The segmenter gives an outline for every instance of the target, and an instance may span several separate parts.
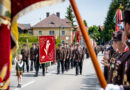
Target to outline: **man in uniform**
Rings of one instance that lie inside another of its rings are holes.
[[[64,65],[66,72],[67,70],[67,54],[68,52],[67,47],[67,43],[65,43],[63,48],[64,56]]]
[[[84,52],[82,47],[81,46],[81,45],[78,46],[79,56],[79,60],[78,58],[79,62],[80,74],[81,76],[82,74],[82,70],[84,57]]]
[[[74,49],[73,45],[74,44],[70,45],[70,58],[69,56],[71,64],[71,70],[74,66],[74,62],[73,53]]]
[[[36,53],[36,47],[34,43],[33,43],[31,48],[30,49],[30,56],[31,64],[30,71],[33,71],[33,64],[35,69],[35,67],[36,55],[37,51]]]
[[[122,83],[118,85],[108,84],[106,88],[106,90],[116,90],[114,89],[119,90],[130,90],[130,52],[129,54],[130,50],[128,50],[126,55],[124,56],[119,64],[119,68],[121,68],[118,70],[122,71],[122,79],[121,77],[122,81],[121,79]],[[125,33],[128,38],[128,40],[126,40],[127,42],[128,47],[130,48],[130,9],[126,9],[128,10],[125,10],[124,15],[124,21],[123,19],[124,23],[124,27]]]
[[[79,73],[79,68],[80,70],[80,74],[83,74],[82,73],[82,68],[84,56],[84,54],[83,50],[80,45],[76,44],[77,48],[76,46],[75,53],[75,61],[76,71],[76,75],[78,75]]]
[[[28,45],[24,44],[22,50],[21,49],[22,59],[24,63],[23,66],[23,73],[24,71],[24,67],[26,62],[26,69],[28,73],[29,71],[29,49],[28,51],[27,46]]]
[[[36,58],[36,63],[35,64],[36,68],[36,72],[34,76],[37,77],[38,75],[40,65],[39,60],[39,44],[36,44],[36,53],[37,51]],[[45,64],[42,64],[42,75],[45,76]]]
[[[70,54],[71,50],[70,49],[69,44],[67,44],[67,48],[66,61],[66,70],[67,72],[70,68]]]
[[[56,50],[56,54],[57,66],[57,74],[60,74],[60,66],[61,64],[62,73],[64,73],[64,67],[63,54],[63,50],[61,44],[58,45],[59,47],[60,48]]]

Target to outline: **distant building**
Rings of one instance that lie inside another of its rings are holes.
[[[39,22],[31,28],[33,28],[33,34],[34,36],[47,35],[54,35],[56,39],[58,36],[62,42],[62,43],[66,42],[70,44],[72,43],[72,32],[73,30],[71,21],[67,19],[61,19],[60,17],[60,13],[56,13],[56,16],[55,14],[49,15],[49,13],[46,13],[46,18],[43,20]]]
[[[28,33],[33,34],[32,28],[31,28],[30,24],[18,24],[18,32],[21,33]]]

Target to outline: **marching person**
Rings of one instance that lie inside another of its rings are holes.
[[[35,69],[36,56],[37,51],[36,53],[36,47],[34,43],[33,43],[31,48],[30,49],[30,54],[31,66],[30,64],[31,68],[30,66],[30,71],[33,71],[33,65]]]
[[[39,59],[39,44],[36,44],[36,52],[37,50],[36,59],[36,63],[35,64],[36,68],[36,72],[34,76],[37,77],[38,75],[39,70],[40,66]],[[45,64],[46,63],[42,64],[42,75],[45,76]]]
[[[66,72],[67,70],[67,54],[68,52],[67,47],[67,43],[65,43],[63,48],[64,58],[63,57],[64,61],[63,59],[64,63],[64,65]]]
[[[74,65],[74,60],[73,56],[74,50],[73,43],[70,47],[70,59],[71,65],[71,69],[73,69]]]
[[[83,65],[84,53],[80,45],[76,44],[77,47],[76,47],[76,50],[75,50],[75,65],[76,65],[76,77],[79,74],[79,71],[80,71],[80,74],[82,74],[82,65]],[[79,70],[80,69],[80,70]]]
[[[17,56],[19,57],[17,58],[15,58],[16,66],[16,73],[18,80],[18,86],[17,87],[21,88],[22,76],[23,70],[23,66],[22,55],[21,54]]]
[[[63,53],[63,49],[61,45],[62,44],[57,45],[60,47],[56,50],[56,54],[57,66],[57,74],[60,74],[60,64],[61,66],[62,75],[64,72],[64,63],[63,59],[64,61],[63,56],[64,58]]]
[[[36,44],[36,63],[35,64],[36,72],[34,76],[37,77],[38,75],[40,65],[39,62],[39,44]]]
[[[80,75],[82,75],[82,70],[84,57],[84,52],[82,47],[81,46],[81,45],[78,46],[79,54],[79,65],[80,71]]]
[[[75,53],[77,49],[77,45],[74,45],[73,54],[72,52],[73,58],[74,68],[76,65],[76,54]]]
[[[26,62],[26,69],[28,73],[29,71],[29,49],[28,51],[27,46],[28,45],[24,44],[22,50],[21,49],[22,59],[24,63],[23,66],[23,73],[24,71],[24,67]]]
[[[66,61],[66,70],[67,72],[70,68],[70,53],[71,51],[68,43],[67,45],[66,49],[67,48]]]

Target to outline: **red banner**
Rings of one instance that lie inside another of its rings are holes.
[[[10,34],[10,27],[9,29],[8,25],[2,24],[0,26],[0,82],[1,80],[0,84],[1,82],[0,89],[1,90],[1,89],[4,90],[9,90],[9,86],[8,88],[9,84],[10,70],[10,51],[11,47]]]
[[[40,63],[45,63],[46,62],[53,61],[55,58],[55,37],[53,36],[39,36],[39,41],[40,55]]]

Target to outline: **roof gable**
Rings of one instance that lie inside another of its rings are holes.
[[[54,14],[51,15],[38,23],[32,27],[35,28],[44,28],[55,27],[53,28],[58,27],[72,27],[72,25],[71,25],[66,22],[67,20],[65,19],[61,19],[57,16]],[[68,20],[68,21],[69,21],[70,20]]]

